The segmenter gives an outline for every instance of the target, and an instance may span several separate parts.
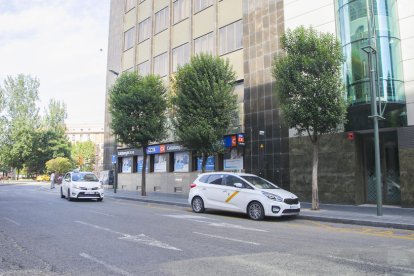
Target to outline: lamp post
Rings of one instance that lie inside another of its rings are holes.
[[[375,65],[377,64],[376,38],[375,21],[372,3],[370,0],[367,0],[367,6],[368,40],[368,45],[361,49],[366,52],[368,56],[368,64],[370,72],[370,83],[371,105],[371,116],[368,117],[373,119],[374,135],[375,161],[376,194],[377,202],[377,216],[383,216],[382,203],[382,192],[381,177],[380,154],[379,137],[378,120],[383,119],[381,110],[378,114],[377,96],[380,100],[379,90],[377,93],[377,87],[376,80],[377,74],[375,69]],[[379,105],[381,109],[381,100]]]
[[[118,192],[117,191],[118,181],[118,165],[117,146],[117,137],[115,133],[114,138],[114,153],[115,158],[111,158],[116,160],[112,160],[114,176],[114,184],[113,182],[114,193]],[[112,70],[108,70],[109,72],[113,74],[117,77],[119,76],[119,72]]]

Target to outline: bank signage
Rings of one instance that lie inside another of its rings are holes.
[[[140,154],[139,151],[140,150],[134,149],[126,149],[124,150],[118,150],[118,156],[120,157],[133,156],[142,154],[142,150]]]
[[[159,145],[149,146],[147,148],[147,154],[158,154],[170,152],[184,151],[185,149],[184,147],[178,144],[163,144]]]
[[[243,146],[245,145],[244,134],[236,134],[232,135],[223,137],[224,145],[226,148],[230,148],[239,146]]]

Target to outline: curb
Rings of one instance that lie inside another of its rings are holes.
[[[309,216],[300,214],[297,219],[326,222],[338,223],[355,225],[368,226],[375,227],[390,228],[406,230],[414,230],[414,225],[408,224],[395,223],[387,222],[372,221],[353,219],[336,218],[332,217],[327,217]]]
[[[182,207],[188,207],[190,206],[186,203],[184,203],[165,201],[150,199],[133,198],[129,197],[119,196],[115,196],[107,195],[106,193],[105,197],[110,197],[108,198],[127,200],[132,201],[136,201],[149,203],[153,203],[160,204],[177,206]]]
[[[310,215],[298,214],[297,219],[316,221],[337,223],[366,226],[388,228],[407,230],[414,230],[414,224],[406,224],[386,222],[372,221],[354,219],[350,219],[330,217],[326,217]],[[162,200],[148,199],[135,198],[120,196],[114,196],[105,194],[105,196],[110,198],[117,199],[150,203],[162,204],[166,205],[184,207],[189,207],[189,203],[182,203]]]

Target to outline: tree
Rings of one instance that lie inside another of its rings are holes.
[[[220,58],[205,54],[194,56],[189,63],[179,68],[175,78],[173,102],[174,113],[173,123],[176,135],[180,143],[187,148],[196,150],[198,155],[202,156],[202,172],[205,172],[207,159],[212,154],[219,152],[223,149],[222,141],[223,137],[228,131],[237,116],[237,101],[236,97],[233,93],[236,79],[235,74],[228,60],[224,60]]]
[[[65,131],[65,124],[64,122],[67,117],[66,104],[62,102],[60,102],[54,99],[50,99],[48,107],[45,111],[45,115],[43,121],[44,125],[46,129],[51,130],[58,132],[64,133]]]
[[[54,172],[56,172],[57,175],[62,175],[67,172],[73,169],[74,167],[73,163],[67,158],[63,157],[57,157],[46,162],[46,166],[47,170],[49,173]]]
[[[0,158],[6,167],[13,167],[18,169],[18,173],[22,169],[25,161],[31,153],[31,147],[33,132],[39,125],[39,121],[38,108],[36,104],[39,98],[38,93],[39,84],[38,80],[26,75],[19,74],[16,78],[8,76],[4,82],[4,87],[0,87],[0,103],[4,108],[1,115],[2,127],[2,134],[0,138],[1,147]]]
[[[302,26],[294,30],[288,30],[281,38],[281,45],[285,53],[275,57],[273,68],[273,75],[276,80],[276,93],[283,115],[288,127],[297,129],[298,134],[307,133],[313,145],[312,190],[312,210],[319,210],[319,204],[317,178],[319,143],[320,135],[334,132],[338,130],[338,125],[345,122],[347,104],[345,99],[340,70],[343,58],[340,44],[332,34],[319,33],[311,28],[307,29]]]
[[[35,131],[33,136],[32,143],[32,147],[31,154],[26,160],[25,164],[27,168],[29,174],[43,174],[46,169],[45,165],[47,161],[57,157],[62,157],[71,158],[71,151],[70,144],[65,135],[59,131],[39,129]]]
[[[147,154],[146,149],[151,142],[159,141],[166,137],[166,111],[167,105],[165,97],[166,93],[166,89],[161,78],[153,75],[144,76],[140,76],[133,72],[126,72],[121,74],[110,91],[109,104],[110,102],[110,113],[112,117],[111,128],[119,141],[127,145],[137,148],[142,147],[143,153],[143,161],[141,189],[141,195],[146,196],[146,178]]]
[[[72,150],[71,154],[75,164],[80,170],[85,171],[92,171],[94,167],[95,161],[95,144],[91,141],[86,141],[82,142],[76,142],[76,143],[72,145]]]

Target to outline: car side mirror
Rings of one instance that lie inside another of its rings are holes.
[[[234,187],[239,188],[243,188],[243,185],[240,183],[234,183]]]

